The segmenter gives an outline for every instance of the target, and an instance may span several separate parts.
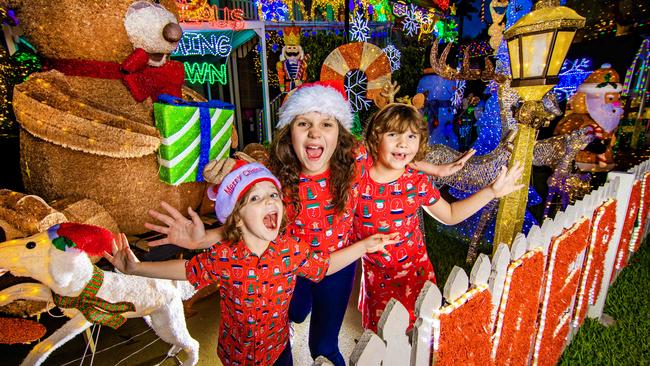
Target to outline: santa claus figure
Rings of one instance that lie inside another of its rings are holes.
[[[287,27],[283,29],[285,46],[282,48],[282,52],[280,56],[280,60],[276,66],[278,75],[280,90],[282,92],[288,92],[301,85],[307,79],[307,59],[300,44],[300,27]]]
[[[623,85],[619,83],[619,75],[609,64],[605,64],[593,72],[578,89],[578,91],[569,102],[573,113],[569,114],[559,122],[555,130],[555,135],[566,134],[586,126],[591,126],[596,139],[576,156],[576,166],[583,171],[599,172],[612,170],[615,166],[612,149],[615,142],[615,131],[623,114],[623,109],[619,100]]]

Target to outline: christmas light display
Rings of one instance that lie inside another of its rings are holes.
[[[289,13],[290,12],[288,7],[283,1],[279,0],[257,0],[256,2],[258,10],[258,15],[260,20],[265,21],[283,21],[290,20]]]
[[[366,98],[367,90],[367,78],[364,72],[360,70],[352,70],[346,75],[345,82],[345,87],[353,113],[362,110],[367,110],[370,106],[371,102]]]
[[[310,16],[312,20],[316,19],[315,15],[320,14],[323,19],[334,20],[334,21],[338,20],[337,15],[344,9],[345,5],[344,0],[313,0],[311,5]],[[331,15],[332,16],[328,17],[328,12],[331,11]],[[352,10],[353,6],[350,7]]]
[[[456,81],[455,91],[451,101],[452,105],[456,111],[457,110],[458,110],[462,103],[462,101],[464,94],[466,83],[466,81],[461,79]]]
[[[455,42],[458,37],[457,25],[454,19],[449,19],[447,20],[439,20],[435,22],[434,28],[434,32],[437,38],[441,39],[443,43],[448,43]]]
[[[478,136],[472,147],[476,150],[476,156],[485,155],[493,151],[498,145],[502,138],[504,125],[507,129],[513,129],[516,125],[512,112],[507,110],[520,100],[516,92],[504,93],[500,106],[498,91],[498,84],[491,80],[486,91],[490,94],[485,104],[485,108],[483,113],[476,123],[476,127]],[[480,233],[476,230],[480,223],[484,212],[493,208],[487,206],[461,223],[448,230],[455,230],[461,235],[467,238],[473,237]],[[532,2],[528,0],[513,0],[508,4],[506,21],[508,28],[532,9]],[[496,53],[496,72],[505,75],[510,75],[510,69],[509,56],[506,42],[502,42]],[[496,213],[482,218],[487,223],[481,236],[490,243],[494,236],[494,220]],[[476,191],[450,188],[449,193],[457,199],[463,199],[472,195]],[[529,186],[527,206],[533,206],[539,204],[542,200],[535,190]],[[527,210],[524,217],[523,233],[527,233],[530,228],[538,222]],[[507,112],[503,113],[501,107],[505,108]]]
[[[369,40],[369,34],[370,30],[368,26],[368,21],[364,17],[362,12],[356,12],[353,17],[350,26],[350,36],[352,41],[365,42]]]
[[[207,36],[201,33],[188,32],[184,32],[181,40],[180,40],[176,49],[172,54],[172,56],[193,56],[198,55],[203,56],[208,54],[221,57],[227,58],[232,50],[231,41],[231,35],[212,33]]]
[[[646,80],[648,76],[650,67],[650,39],[644,39],[634,58],[634,60],[628,69],[626,73],[622,95],[623,96],[637,96],[645,91],[646,95],[650,93],[650,89],[646,89]]]
[[[184,63],[186,80],[190,83],[197,83],[202,84],[207,82],[211,84],[219,83],[223,85],[227,84],[227,76],[226,65],[224,64],[217,66],[211,63],[205,62],[201,63]]]
[[[453,365],[460,364],[487,365],[491,364],[490,352],[492,347],[491,330],[483,325],[491,323],[490,319],[492,307],[489,290],[486,285],[478,285],[447,305],[434,312],[432,349],[436,365]]]
[[[406,12],[404,15],[403,25],[403,29],[408,36],[415,36],[418,32],[420,25],[421,14],[418,14],[417,10],[415,5],[411,4],[407,8]]]
[[[544,291],[539,318],[539,326],[535,341],[532,364],[553,365],[557,363],[565,346],[570,329],[570,324],[574,299],[577,293],[579,285],[579,280],[583,270],[582,265],[585,255],[585,251],[588,246],[588,238],[590,231],[590,220],[584,218],[557,237],[553,239],[548,251],[547,268],[547,274],[544,285]]]
[[[573,60],[566,59],[559,74],[559,81],[553,90],[557,97],[558,101],[568,100],[576,93],[577,89],[592,72],[591,60],[584,58],[581,58]]]
[[[400,66],[401,52],[394,45],[390,44],[383,49],[383,50],[390,62],[391,67],[391,71],[394,72],[400,69],[401,64]]]
[[[498,310],[494,334],[494,343],[491,356],[497,365],[522,365],[528,362],[532,339],[536,330],[536,323],[540,301],[541,286],[544,277],[545,263],[545,257],[541,247],[528,252],[508,266],[503,292]]]
[[[459,53],[460,55],[464,54],[465,49],[469,49],[469,55],[471,58],[480,57],[484,57],[490,55],[494,53],[494,51],[487,40],[476,40],[468,44],[464,44],[460,46]]]
[[[533,0],[512,0],[508,5],[506,9],[506,28],[510,27],[519,20],[523,16],[531,11],[533,7]]]
[[[230,9],[226,7],[220,8],[216,5],[210,5],[207,0],[200,0],[193,2],[189,2],[181,0],[177,0],[177,6],[179,13],[179,22],[208,22],[213,29],[229,29],[240,30],[245,28],[244,13],[242,9]],[[218,17],[221,12],[222,17]]]

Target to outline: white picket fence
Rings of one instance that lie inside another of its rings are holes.
[[[587,316],[593,318],[601,318],[609,285],[638,248],[646,234],[648,206],[644,204],[650,190],[650,160],[625,172],[611,172],[606,184],[551,219],[546,219],[541,226],[534,226],[527,236],[519,234],[510,247],[500,244],[491,261],[486,255],[480,255],[469,276],[460,267],[454,267],[442,291],[430,282],[426,283],[419,296],[415,309],[417,321],[407,335],[409,316],[403,305],[394,299],[389,302],[381,318],[377,334],[369,330],[364,332],[349,358],[350,365],[369,366],[407,366],[484,364],[547,365],[557,363],[564,349]],[[329,361],[319,358],[314,365],[327,365]],[[641,193],[633,195],[633,188]]]

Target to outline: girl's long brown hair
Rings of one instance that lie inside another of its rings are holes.
[[[298,189],[299,177],[302,166],[293,148],[290,131],[294,121],[292,123],[278,130],[275,135],[270,148],[269,168],[282,184],[284,195],[288,197],[296,212],[300,211],[300,201]],[[355,172],[355,156],[357,143],[352,134],[337,121],[339,131],[337,145],[330,161],[330,176],[329,185],[333,199],[332,203],[337,213],[342,213],[345,209]]]

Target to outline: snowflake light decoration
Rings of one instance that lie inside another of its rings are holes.
[[[369,36],[370,30],[368,26],[368,22],[365,18],[361,12],[355,12],[354,16],[350,25],[350,34],[352,41],[365,42],[369,40]]]
[[[418,34],[420,24],[419,17],[416,6],[414,4],[410,4],[407,9],[404,18],[403,25],[403,29],[408,36],[414,36]]]
[[[576,93],[577,89],[591,73],[591,61],[586,58],[581,58],[574,60],[565,60],[565,61],[559,74],[559,81],[554,90],[557,96],[558,101],[567,100]]]
[[[367,110],[370,106],[370,101],[366,99],[367,91],[367,78],[364,72],[360,70],[352,70],[347,73],[345,79],[345,90],[354,114],[360,110]]]
[[[458,110],[462,103],[462,99],[464,95],[466,83],[466,80],[456,80],[455,91],[451,101],[452,105],[456,111],[457,110]]]
[[[400,64],[401,57],[401,53],[394,45],[390,44],[383,49],[383,51],[387,56],[390,62],[391,67],[391,71],[394,72],[400,69],[401,65]]]

